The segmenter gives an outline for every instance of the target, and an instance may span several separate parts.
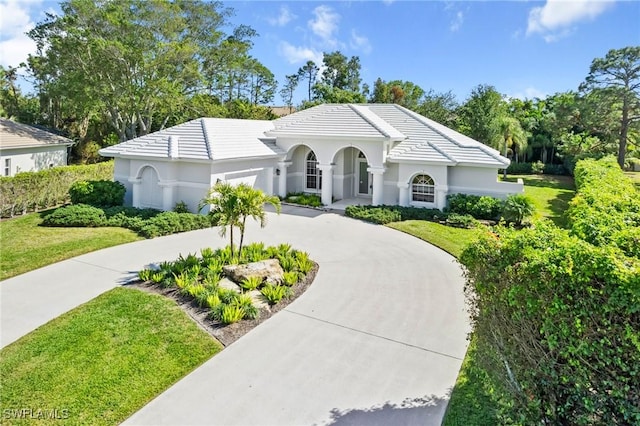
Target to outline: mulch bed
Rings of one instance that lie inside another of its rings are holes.
[[[212,319],[208,316],[210,309],[200,307],[194,299],[181,295],[177,288],[163,288],[152,283],[137,281],[127,284],[127,287],[134,288],[152,293],[159,294],[174,300],[183,311],[199,326],[220,342],[225,347],[231,344],[260,324],[287,306],[306,291],[314,280],[319,268],[318,264],[314,262],[314,266],[304,279],[291,287],[292,291],[291,297],[282,300],[278,303],[268,308],[261,308],[259,315],[256,319],[250,320],[242,320],[236,323],[225,325],[218,321]]]

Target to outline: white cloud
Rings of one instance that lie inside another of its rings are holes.
[[[370,54],[372,47],[367,37],[358,34],[355,29],[352,29],[351,35],[350,46],[352,49],[361,51],[365,54]]]
[[[450,32],[455,32],[459,30],[462,25],[464,21],[464,15],[462,11],[458,11],[455,16],[451,23],[450,28]]]
[[[338,30],[338,24],[340,20],[340,15],[332,10],[329,6],[322,5],[317,7],[313,11],[315,18],[308,21],[308,25],[312,32],[326,43],[332,46],[336,44],[336,41],[334,37]]]
[[[14,67],[18,66],[21,62],[25,62],[29,54],[35,53],[36,47],[35,43],[24,34],[32,29],[35,25],[31,16],[31,8],[37,10],[42,0],[33,0],[29,1],[21,0],[2,0],[0,3],[0,64],[4,66],[10,66]]]
[[[536,98],[543,99],[547,97],[546,93],[534,87],[529,86],[522,91],[516,92],[516,93],[506,96],[510,98],[515,98],[523,100],[528,99],[532,99]]]
[[[530,10],[529,14],[527,30],[527,35],[538,33],[542,35],[547,42],[553,42],[572,33],[574,25],[582,21],[588,21],[593,20],[613,5],[616,0],[547,0],[546,4],[540,7],[536,7]]]
[[[272,25],[282,27],[284,26],[298,17],[290,11],[288,7],[284,5],[280,7],[279,15],[274,18],[268,18],[268,22]]]
[[[307,47],[295,46],[285,41],[281,41],[278,48],[280,53],[290,64],[305,63],[309,60],[321,65],[323,56],[322,52]]]

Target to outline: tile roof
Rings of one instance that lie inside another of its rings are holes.
[[[200,160],[222,160],[238,158],[248,158],[273,156],[286,154],[273,143],[261,140],[264,136],[264,132],[273,127],[273,122],[262,120],[245,120],[218,118],[201,118],[124,142],[101,150],[100,154],[104,156],[134,156]]]
[[[73,141],[69,139],[41,129],[36,127],[12,121],[4,118],[0,118],[0,149],[23,148],[56,145],[74,145]]]
[[[392,161],[429,161],[453,164],[463,163],[494,166],[501,167],[509,164],[509,160],[501,156],[499,152],[477,141],[436,122],[400,106],[392,104],[367,104],[368,108],[382,119],[407,136],[407,138],[394,147],[389,154],[388,159]]]
[[[450,165],[467,164],[483,166],[502,167],[509,164],[509,160],[501,156],[498,151],[436,122],[395,104],[322,104],[281,118],[274,121],[204,118],[191,121],[101,150],[101,154],[107,156],[133,156],[209,160],[276,156],[286,154],[274,141],[279,137],[317,137],[363,138],[374,140],[389,140],[396,143],[387,156],[388,161],[420,161]]]

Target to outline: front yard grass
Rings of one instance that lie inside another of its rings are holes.
[[[409,221],[395,222],[385,225],[391,228],[407,233],[430,243],[444,250],[457,258],[462,252],[466,245],[473,241],[478,231],[474,229],[457,228],[440,224],[435,222],[416,220],[407,220]]]
[[[575,194],[575,187],[573,178],[569,176],[553,175],[508,175],[506,182],[516,182],[518,178],[523,179],[525,195],[531,199],[535,207],[536,211],[534,218],[547,218],[553,221],[557,226],[566,227],[566,220],[564,213],[567,209],[571,200]]]
[[[39,226],[42,222],[42,213],[32,213],[0,222],[0,281],[32,270],[86,253],[105,248],[143,239],[133,231],[121,228],[56,228]]]
[[[202,330],[173,302],[163,297],[133,289],[116,288],[55,319],[0,351],[0,377],[2,384],[0,399],[3,424],[28,423],[34,419],[16,419],[22,409],[31,409],[31,416],[41,410],[44,417],[54,414],[63,419],[62,423],[73,425],[116,425],[123,421],[157,395],[222,349],[221,345]],[[61,419],[39,420],[38,424],[61,423]]]

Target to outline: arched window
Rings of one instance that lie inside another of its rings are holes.
[[[306,158],[306,189],[315,190],[321,190],[322,186],[322,171],[318,169],[317,164],[317,158],[314,152],[310,151]]]
[[[416,175],[412,181],[411,189],[412,197],[412,201],[421,202],[428,202],[432,203],[435,199],[434,194],[434,181],[430,176],[426,175]]]

